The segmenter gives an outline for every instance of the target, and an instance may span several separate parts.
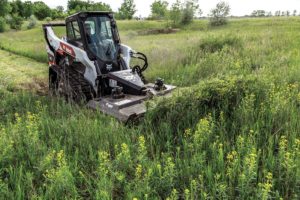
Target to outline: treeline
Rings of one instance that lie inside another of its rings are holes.
[[[200,7],[198,0],[189,0],[181,1],[183,0],[178,0],[170,6],[166,0],[155,0],[151,5],[151,14],[148,19],[161,20],[168,20],[169,26],[174,27],[179,27],[188,24],[192,22],[194,18],[198,18],[202,16],[203,12]],[[211,10],[208,16],[210,21],[210,25],[214,26],[223,25],[227,23],[226,17],[230,14],[230,7],[228,3],[222,1],[217,4],[215,8]]]
[[[0,0],[0,16],[4,17],[8,15],[17,15],[22,18],[26,19],[33,15],[39,20],[45,20],[46,18],[50,18],[53,20],[60,19],[64,19],[67,15],[72,14],[76,12],[83,11],[102,11],[106,10],[111,11],[111,7],[107,4],[99,2],[96,3],[92,1],[74,0],[69,0],[67,10],[65,11],[63,6],[58,6],[52,9],[42,1],[33,2],[29,1],[22,2],[21,0],[15,0],[11,1],[5,0]]]
[[[276,17],[283,16],[296,16],[300,15],[300,13],[298,14],[297,10],[293,10],[293,12],[289,11],[290,10],[285,11],[281,11],[279,10],[274,12],[274,15],[273,13],[269,11],[270,12],[263,10],[255,10],[251,13],[250,17],[267,17],[278,16]]]
[[[183,1],[177,0],[176,2],[169,6],[169,4],[167,1],[159,0],[155,0],[151,5],[151,14],[148,19],[157,20],[168,20],[171,26],[175,27],[183,24],[187,24],[191,22],[198,14],[202,15],[202,11],[199,7],[198,0],[192,0],[181,2]]]
[[[67,6],[67,10],[64,10],[64,6],[58,6],[55,8],[51,8],[42,1],[33,2],[29,1],[13,0],[12,1],[6,0],[0,0],[0,32],[4,31],[6,24],[12,29],[20,30],[24,20],[29,20],[28,28],[33,28],[38,20],[44,20],[48,21],[55,20],[60,20],[64,19],[69,15],[73,14],[80,11],[112,11],[110,5],[100,2],[77,0],[69,0]],[[136,13],[135,5],[133,0],[124,0],[124,1],[116,14],[116,18],[121,19],[132,19],[134,14]]]
[[[52,9],[43,2],[41,1],[34,2],[28,1],[15,0],[11,1],[5,0],[0,0],[0,32],[4,31],[6,24],[12,29],[20,30],[24,20],[29,20],[29,24],[28,24],[27,28],[33,28],[36,24],[38,20],[45,20],[49,21],[53,19],[63,19],[66,15],[63,7],[59,6],[53,9]]]
[[[4,17],[8,15],[16,15],[23,18],[24,19],[26,19],[33,15],[39,20],[43,20],[48,17],[54,19],[64,18],[64,8],[61,6],[56,7],[58,8],[52,9],[43,2],[41,1],[34,2],[28,1],[23,2],[20,0],[15,0],[11,1],[5,0],[1,0],[0,7],[0,16]]]
[[[68,0],[67,9],[65,10],[63,6],[58,6],[55,8],[51,8],[42,1],[33,2],[29,1],[13,0],[12,1],[6,0],[0,0],[0,32],[3,32],[7,24],[12,29],[20,30],[24,20],[29,20],[28,29],[35,27],[37,20],[43,20],[47,21],[56,20],[63,20],[68,16],[77,12],[84,11],[112,11],[110,5],[100,2],[77,0]],[[178,0],[170,6],[166,0],[155,0],[151,5],[151,13],[148,19],[155,20],[165,20],[168,22],[168,26],[173,28],[188,24],[192,22],[195,17],[201,17],[203,13],[199,5],[198,0]],[[211,25],[221,25],[226,23],[226,18],[229,14],[230,8],[228,4],[224,2],[219,2],[214,9],[212,9],[209,16]],[[136,12],[136,6],[133,0],[123,0],[123,2],[118,10],[115,14],[115,19],[133,19]]]

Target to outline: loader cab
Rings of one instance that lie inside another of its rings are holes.
[[[122,69],[120,61],[120,40],[117,28],[116,23],[111,12],[81,12],[67,18],[66,20],[67,42],[80,48],[86,51],[88,56],[92,61],[96,61],[99,67],[102,74],[105,74],[111,71],[118,71]]]

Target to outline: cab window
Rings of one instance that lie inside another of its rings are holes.
[[[67,22],[67,38],[69,43],[81,48],[83,48],[82,37],[81,39],[80,29],[77,21],[70,21],[72,22]]]
[[[79,26],[77,21],[73,21],[72,24],[74,32],[75,38],[76,40],[81,39],[80,31]]]
[[[75,39],[75,35],[73,29],[72,24],[73,23],[69,22],[67,24],[67,36],[68,40],[74,40]]]
[[[118,48],[115,41],[114,41],[111,24],[111,20],[106,16],[91,16],[86,19],[84,23],[85,35],[87,41],[87,45],[91,52],[96,56],[103,61],[111,61],[116,59],[117,57],[118,50],[116,49]]]

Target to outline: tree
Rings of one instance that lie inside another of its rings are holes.
[[[64,11],[64,7],[62,6],[57,6],[56,9],[58,12],[63,13]]]
[[[10,3],[11,9],[10,14],[12,14],[10,15],[17,14],[23,17],[23,13],[22,13],[24,9],[23,8],[23,4],[21,0],[15,0],[11,2]]]
[[[33,15],[29,17],[28,22],[29,22],[27,26],[27,29],[31,29],[35,27],[37,23],[37,20],[35,16]]]
[[[136,13],[136,7],[134,3],[134,0],[124,0],[124,1],[121,5],[121,7],[120,7],[117,15],[119,19],[132,19],[134,14]]]
[[[290,11],[287,10],[286,12],[286,16],[290,16]]]
[[[20,16],[21,17],[25,18],[29,18],[33,13],[33,5],[31,1],[25,1],[24,3],[20,0],[14,0],[10,2],[10,8],[11,6],[10,14],[12,15],[16,14]]]
[[[203,14],[203,10],[199,8],[198,14],[200,18]]]
[[[0,33],[1,33],[5,31],[6,23],[5,19],[2,17],[0,17]]]
[[[63,19],[65,17],[64,10],[63,6],[58,6],[54,9],[51,9],[51,13],[52,19]]]
[[[182,16],[181,23],[184,24],[188,24],[192,22],[195,16],[196,12],[199,7],[198,2],[198,0],[186,0],[186,1],[182,10]]]
[[[34,10],[34,15],[40,20],[42,20],[46,18],[47,17],[51,17],[52,12],[51,11],[51,10],[44,2],[40,1],[36,2],[34,2],[34,7],[33,12]]]
[[[33,13],[33,5],[31,1],[25,1],[23,4],[23,9],[22,13],[23,17],[27,18],[31,17],[31,16]]]
[[[88,2],[87,2],[80,0],[69,0],[67,6],[67,7],[69,11],[74,10],[80,11],[78,10],[76,9],[82,9],[82,8],[87,6]]]
[[[182,4],[181,4],[180,0],[176,0],[176,2],[172,4],[169,14],[169,18],[171,22],[171,26],[174,27],[178,27],[181,21],[182,15],[182,11],[181,13],[182,8]]]
[[[8,25],[9,24],[11,29],[21,30],[21,29],[23,22],[23,18],[16,13],[14,15],[13,13],[8,21]]]
[[[215,26],[223,25],[227,23],[227,21],[226,17],[229,15],[230,11],[230,6],[226,2],[222,1],[216,5],[216,8],[212,9],[210,15],[210,25]]]
[[[266,15],[266,11],[264,10],[259,10],[257,11],[258,17],[265,17]]]
[[[265,17],[267,14],[267,12],[263,10],[254,10],[251,14],[252,17]]]
[[[112,11],[111,7],[107,4],[101,2],[95,3],[92,1],[73,0],[69,0],[68,3],[67,8],[68,6],[68,11],[70,14],[81,11]]]
[[[296,16],[297,14],[297,10],[294,10],[293,12],[293,16]]]
[[[11,10],[11,7],[8,1],[9,0],[0,0],[0,18],[1,16],[3,17],[7,15]]]
[[[51,9],[51,15],[52,19],[63,19],[64,17],[64,13],[59,11],[60,10],[55,9]]]
[[[110,5],[100,2],[97,3],[89,2],[90,3],[87,8],[88,11],[112,11],[111,7],[110,6]]]
[[[275,11],[275,16],[280,16],[281,12],[282,11]]]
[[[253,10],[251,14],[251,17],[256,17],[257,15],[257,10]]]
[[[164,19],[166,17],[168,10],[168,2],[166,1],[159,0],[155,0],[151,5],[151,18],[154,19]]]

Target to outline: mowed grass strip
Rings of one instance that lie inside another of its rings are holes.
[[[16,89],[21,89],[40,90],[45,88],[47,84],[47,73],[48,69],[47,65],[25,57],[20,56],[1,50],[0,51],[0,88],[12,91]]]

